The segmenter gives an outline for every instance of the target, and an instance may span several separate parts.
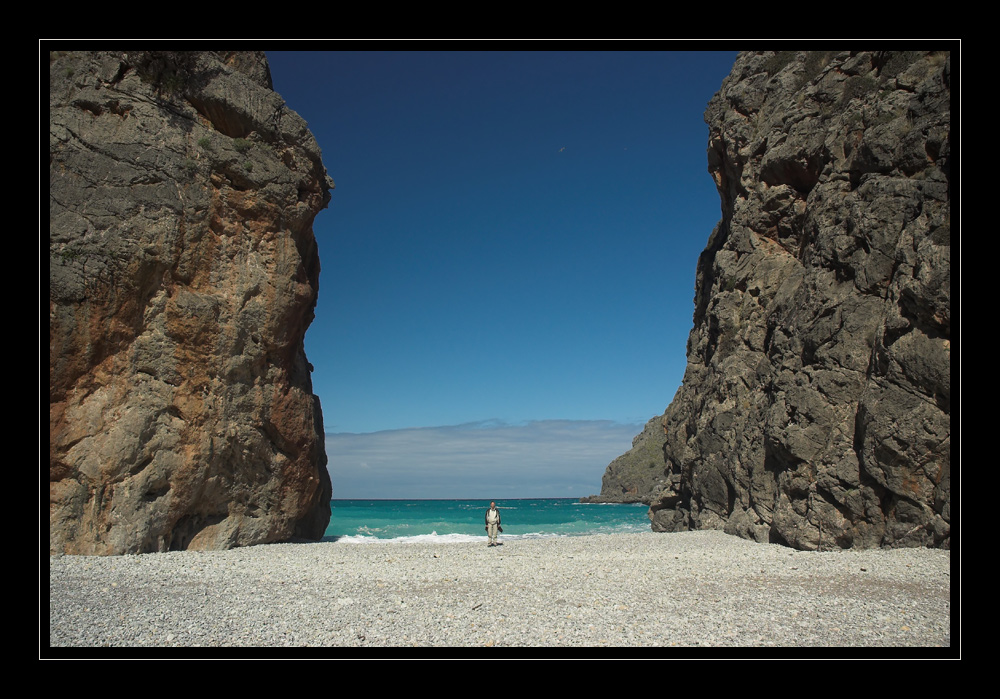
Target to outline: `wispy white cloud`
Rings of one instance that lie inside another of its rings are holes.
[[[459,425],[395,430],[361,434],[332,432],[325,438],[335,498],[460,498],[577,497],[600,492],[602,474],[611,460],[630,448],[632,439],[642,428],[642,424],[622,424],[609,421],[546,420],[515,424],[492,421]]]

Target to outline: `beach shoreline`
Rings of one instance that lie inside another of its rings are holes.
[[[745,540],[715,530],[677,533],[602,534],[503,541],[494,549],[481,542],[320,542],[264,545],[224,551],[163,553],[113,557],[51,556],[49,560],[49,648],[119,647],[236,649],[254,647],[384,648],[537,647],[666,649],[672,647],[856,648],[951,648],[950,550],[908,549],[808,552]]]

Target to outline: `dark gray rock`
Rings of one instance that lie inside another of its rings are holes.
[[[761,541],[775,541],[798,547],[950,546],[950,54],[946,52],[763,52],[742,54],[705,113],[710,132],[708,161],[722,200],[722,217],[698,262],[693,329],[688,340],[688,367],[681,387],[661,420],[662,432],[647,426],[648,437],[610,465],[603,485],[611,496],[620,488],[620,465],[662,451],[656,477],[644,478],[653,530],[716,529]]]

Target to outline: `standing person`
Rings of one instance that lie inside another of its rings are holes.
[[[486,530],[488,534],[489,540],[488,546],[496,546],[497,535],[498,531],[502,532],[501,523],[501,517],[494,501],[491,501],[490,506],[485,515]]]

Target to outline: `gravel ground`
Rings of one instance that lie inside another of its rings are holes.
[[[215,552],[179,552],[113,557],[54,556],[50,558],[49,640],[50,647],[462,647],[787,647],[950,647],[950,551],[929,549],[805,552],[747,541],[714,530],[671,534],[642,533],[508,541],[492,549],[481,543],[337,543],[278,544]]]

